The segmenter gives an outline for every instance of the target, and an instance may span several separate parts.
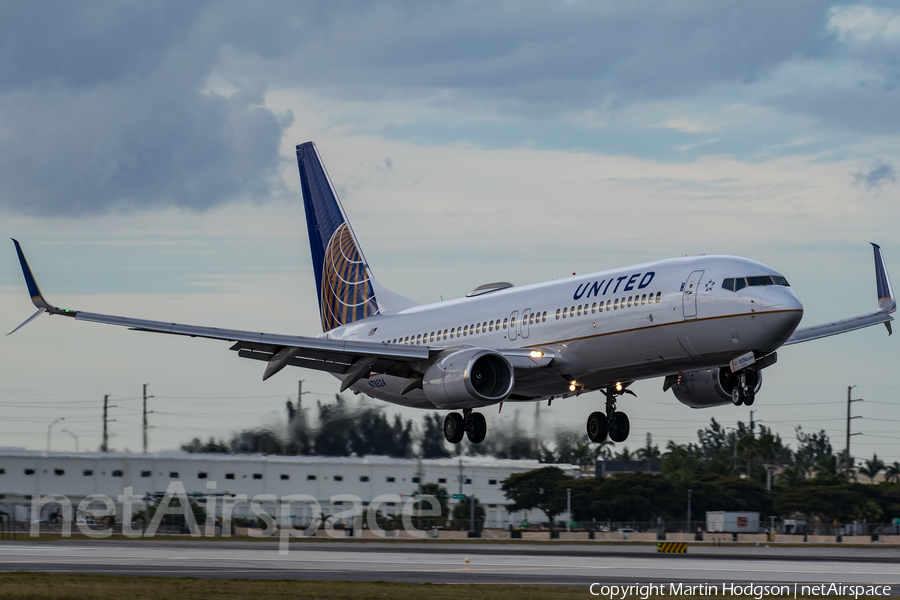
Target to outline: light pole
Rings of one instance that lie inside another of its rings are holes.
[[[50,450],[51,440],[51,430],[53,426],[54,425],[60,421],[64,420],[64,418],[60,417],[55,420],[48,426],[47,441],[47,452],[51,451]]]
[[[571,513],[571,488],[567,488],[567,533],[570,532],[570,525],[572,520]]]
[[[78,439],[76,435],[67,429],[63,429],[62,432],[67,433],[72,436],[75,442],[76,450],[76,452],[80,452]]]

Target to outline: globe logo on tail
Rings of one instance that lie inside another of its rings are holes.
[[[324,258],[321,291],[321,315],[323,327],[325,331],[377,314],[378,310],[366,265],[347,223],[342,223],[334,232],[326,247]]]

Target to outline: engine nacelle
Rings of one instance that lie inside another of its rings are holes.
[[[677,399],[684,404],[693,408],[703,408],[724,405],[732,403],[731,394],[733,389],[737,386],[739,381],[738,376],[734,374],[727,367],[702,370],[682,373],[680,384],[676,384],[677,376],[668,376],[665,383],[669,385]],[[761,372],[757,371],[746,372],[746,382],[749,388],[756,393],[761,387],[762,379]]]
[[[514,384],[514,370],[509,361],[500,354],[483,348],[470,348],[446,353],[427,369],[423,377],[423,390],[427,398],[437,407],[450,409],[459,408],[473,408],[495,404],[506,399],[512,391]]]

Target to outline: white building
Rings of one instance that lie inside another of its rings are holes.
[[[366,508],[372,499],[388,494],[396,495],[401,503],[416,493],[420,483],[437,483],[451,494],[474,495],[486,509],[486,527],[507,527],[529,517],[523,513],[510,514],[504,506],[508,501],[502,493],[501,482],[510,475],[548,466],[532,460],[503,460],[486,457],[468,457],[428,460],[400,459],[378,456],[359,458],[300,456],[193,454],[185,453],[128,454],[124,453],[76,453],[24,451],[5,451],[0,454],[0,509],[20,521],[40,518],[30,514],[32,496],[58,494],[68,497],[74,506],[87,495],[102,494],[115,500],[130,486],[134,495],[165,493],[173,481],[181,481],[187,493],[205,496],[209,494],[246,495],[249,499],[264,493],[280,497],[296,494],[308,494],[317,499],[323,512],[331,515],[346,509],[348,502],[331,499],[339,495],[358,496]],[[234,516],[250,516],[249,503],[235,506]],[[305,508],[296,516],[302,521],[314,518],[311,508]],[[578,467],[569,465],[557,465],[569,474],[578,476]],[[382,512],[389,514],[396,503],[386,502]],[[534,521],[542,520],[542,514],[533,514]],[[45,517],[51,509],[45,508],[40,517]],[[451,508],[461,500],[450,500]]]

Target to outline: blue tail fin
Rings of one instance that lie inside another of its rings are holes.
[[[349,224],[336,193],[321,161],[314,143],[308,142],[296,147],[313,267],[315,273],[322,327],[326,331],[377,314],[379,309],[375,296],[375,283],[371,276],[363,254]]]

